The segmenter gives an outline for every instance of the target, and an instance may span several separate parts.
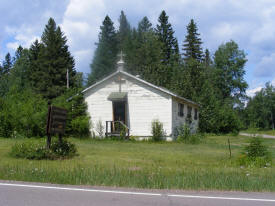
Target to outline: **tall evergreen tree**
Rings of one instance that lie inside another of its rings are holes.
[[[9,87],[18,92],[22,92],[25,89],[29,87],[29,75],[28,77],[29,71],[30,62],[29,57],[29,53],[28,49],[23,49],[20,45],[15,52],[14,63],[12,68],[10,71],[9,83]]]
[[[67,79],[66,75],[68,70],[70,78],[70,86],[73,87],[75,86],[75,78],[76,72],[74,66],[75,66],[74,59],[71,55],[68,49],[66,36],[65,36],[58,25],[57,27],[54,19],[50,18],[45,28],[41,38],[42,47],[36,41],[33,48],[35,50],[39,49],[37,62],[38,69],[36,70],[37,72],[33,77],[34,88],[45,97],[51,99],[63,94],[66,89],[66,85]],[[30,55],[38,55],[32,53],[35,51],[31,51],[32,54]]]
[[[94,83],[96,81],[109,74],[114,71],[115,71],[118,51],[118,46],[117,37],[113,23],[109,16],[106,16],[101,27],[100,28],[99,41],[97,44],[97,46],[92,63],[90,66],[91,68],[91,72],[88,77],[88,81],[87,84],[90,85]]]
[[[202,46],[201,48],[202,42],[200,36],[199,38],[200,34],[198,32],[197,26],[193,19],[191,19],[191,20],[187,27],[187,34],[184,41],[183,48],[184,54],[183,52],[184,60],[187,60],[191,58],[192,58],[198,61],[200,63],[203,57]]]
[[[202,86],[204,81],[203,76],[204,78],[204,65],[202,64],[203,54],[201,46],[202,42],[199,36],[198,30],[196,24],[195,25],[193,18],[188,25],[187,28],[187,34],[184,41],[183,48],[184,54],[183,52],[185,66],[184,64],[184,79],[182,84],[186,86],[182,86],[185,91],[186,91],[186,95],[190,98],[196,101],[198,100],[200,93],[201,95]]]
[[[38,91],[39,93],[39,89],[41,87],[37,85],[40,83],[36,81],[41,78],[42,75],[45,75],[44,69],[43,71],[40,65],[39,66],[40,60],[40,56],[42,56],[42,49],[44,49],[44,45],[41,43],[36,39],[34,43],[30,46],[29,52],[30,66],[29,64],[28,74],[29,80],[31,87]]]
[[[138,23],[138,30],[139,34],[143,34],[141,33],[146,32],[152,31],[152,24],[146,16]]]
[[[9,80],[10,76],[10,72],[13,66],[12,58],[11,57],[10,53],[7,53],[3,62],[3,66],[0,67],[0,97],[2,97],[6,95],[9,90],[9,85],[10,81]]]
[[[130,25],[126,17],[126,16],[122,10],[119,18],[119,28],[117,36],[118,36],[119,48],[119,50],[125,50],[125,45],[127,41],[130,36],[130,34],[131,30]]]
[[[176,38],[174,36],[174,32],[172,26],[168,21],[168,18],[170,17],[167,16],[165,11],[163,10],[160,15],[158,19],[158,23],[159,22],[157,25],[156,32],[158,36],[159,41],[162,42],[163,46],[162,51],[164,55],[163,63],[166,64],[166,65],[171,63],[171,61],[177,61],[179,57],[179,51],[178,42]]]
[[[164,67],[161,63],[163,58],[162,47],[162,43],[158,41],[158,37],[153,30],[152,25],[149,21],[147,17],[145,17],[139,22],[137,30],[133,29],[131,33],[131,38],[127,44],[126,56],[125,59],[128,72],[140,75],[144,79],[154,84],[158,85],[162,85],[164,84],[163,80],[166,78],[163,78],[164,74]]]
[[[3,72],[1,73],[5,74],[8,74],[10,71],[13,65],[12,59],[10,53],[7,53],[5,57],[5,59],[3,63]]]
[[[212,61],[209,50],[207,49],[206,48],[204,55],[203,61],[205,65],[205,66],[210,67],[208,66],[212,65],[213,62]]]
[[[23,48],[20,44],[15,53],[14,62],[20,58],[22,54],[24,49]]]

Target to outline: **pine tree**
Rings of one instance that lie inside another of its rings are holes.
[[[184,41],[183,48],[184,54],[183,52],[184,58],[184,76],[183,85],[187,85],[183,87],[186,92],[187,97],[188,96],[195,101],[198,100],[200,93],[201,95],[202,86],[204,81],[203,76],[204,78],[204,66],[202,63],[203,58],[203,54],[201,46],[202,42],[197,31],[198,30],[196,24],[195,25],[193,18],[188,25],[187,28],[187,33],[186,38]]]
[[[191,19],[191,20],[187,27],[187,34],[183,45],[183,49],[184,53],[183,52],[184,58],[185,62],[186,61],[191,58],[192,58],[200,62],[202,61],[203,56],[202,47],[201,49],[202,42],[200,38],[199,37],[200,34],[198,32],[197,26],[193,19]]]
[[[131,30],[130,25],[123,11],[121,11],[121,14],[119,18],[119,28],[117,36],[118,36],[119,48],[119,50],[125,50],[125,48],[126,44],[125,46],[127,40],[130,36],[130,32]]]
[[[23,52],[23,48],[20,44],[15,53],[14,62],[20,58]]]
[[[138,26],[138,33],[141,34],[144,32],[147,32],[152,31],[152,24],[148,19],[146,16],[144,17],[143,18],[139,23]]]
[[[170,17],[167,16],[165,11],[162,11],[158,19],[159,24],[157,25],[156,32],[158,36],[159,41],[162,42],[163,46],[162,51],[164,55],[163,63],[167,65],[171,63],[171,61],[178,61],[179,55],[179,51],[178,42],[176,38],[174,36],[174,32],[171,25],[168,21],[168,18]]]
[[[70,80],[70,86],[73,87],[75,86],[75,78],[76,72],[74,67],[75,65],[74,60],[70,53],[68,49],[66,36],[65,36],[58,25],[57,27],[54,19],[50,18],[45,28],[41,38],[41,43],[43,46],[40,45],[36,42],[30,54],[35,56],[38,55],[37,62],[36,60],[37,65],[36,74],[32,74],[32,79],[34,84],[34,88],[46,98],[51,99],[56,97],[64,93],[66,89],[66,81],[67,83],[66,74],[68,69]],[[33,69],[34,65],[31,66]]]
[[[139,22],[137,30],[133,29],[131,33],[131,37],[127,45],[126,55],[125,59],[128,72],[140,75],[144,79],[154,84],[159,85],[163,85],[164,67],[161,63],[163,58],[162,49],[162,43],[158,41],[158,37],[153,30],[152,25],[149,21],[147,17],[145,17]]]
[[[206,49],[204,54],[204,58],[203,61],[206,67],[210,67],[208,66],[212,65],[213,62],[212,61],[209,50],[207,49]]]
[[[37,84],[40,84],[41,83],[36,81],[41,78],[41,75],[46,75],[44,71],[40,67],[39,63],[40,59],[40,57],[42,54],[42,49],[44,49],[44,45],[41,43],[36,39],[34,43],[30,46],[29,53],[30,65],[28,71],[28,75],[30,84],[33,89],[39,91],[40,86]]]
[[[21,92],[28,87],[29,87],[29,75],[28,77],[30,64],[29,55],[29,50],[27,49],[23,49],[20,45],[15,52],[14,63],[12,69],[10,70],[9,85],[10,89],[12,86],[12,89],[16,89],[16,91]]]
[[[117,37],[113,23],[109,17],[110,16],[106,16],[101,27],[100,28],[101,30],[99,36],[99,41],[97,44],[97,48],[95,52],[94,57],[90,66],[91,68],[91,72],[88,77],[88,85],[92,84],[96,81],[109,74],[115,71],[118,51],[118,46]]]
[[[10,71],[13,65],[12,59],[10,53],[7,53],[5,57],[5,59],[3,63],[3,68],[2,73],[5,74],[9,74]]]

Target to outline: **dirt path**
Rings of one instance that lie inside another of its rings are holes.
[[[247,136],[251,137],[255,135],[258,136],[260,136],[264,138],[270,138],[275,139],[275,136],[263,134],[253,134],[245,133],[241,132],[241,133],[238,134],[240,135]]]

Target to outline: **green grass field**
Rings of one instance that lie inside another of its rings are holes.
[[[117,141],[106,140],[76,139],[69,139],[77,145],[79,156],[72,159],[62,160],[36,160],[16,159],[9,156],[12,145],[17,142],[26,141],[25,139],[10,139],[0,138],[0,179],[56,183],[63,184],[92,185],[98,185],[123,187],[173,189],[212,190],[231,190],[254,191],[275,191],[275,168],[243,168],[236,164],[236,160],[242,150],[243,146],[247,144],[249,138],[237,136],[208,136],[203,142],[197,145],[193,145],[174,142],[157,143],[147,142]],[[275,140],[271,139],[265,139],[263,143],[267,144],[272,152],[273,164],[275,159]],[[232,150],[232,159],[229,159],[229,155],[227,139],[230,138]],[[43,139],[30,141],[45,141]]]

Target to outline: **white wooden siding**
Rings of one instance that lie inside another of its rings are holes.
[[[191,115],[193,127],[193,131],[191,132],[196,132],[198,127],[199,117],[199,109],[197,115],[197,120],[194,119],[195,112],[195,108],[194,106],[187,103],[183,101],[177,100],[176,98],[172,98],[172,130],[174,134],[176,128],[182,125],[186,122],[187,112],[187,108],[188,106],[192,107],[192,111]],[[184,105],[184,113],[183,117],[180,117],[178,114],[178,104],[180,103]]]
[[[136,136],[151,136],[151,123],[153,119],[157,119],[163,123],[166,134],[170,136],[172,132],[172,96],[142,83],[134,79],[124,75],[120,74],[126,81],[122,86],[121,92],[128,92],[127,111],[126,110],[127,118],[127,123],[130,128],[130,134]],[[114,80],[118,77],[116,75],[86,92],[84,94],[86,102],[88,106],[88,113],[90,114],[93,127],[91,130],[97,134],[96,127],[97,122],[101,120],[103,124],[105,133],[105,121],[109,121],[113,120],[112,102],[106,99],[111,92],[119,92],[119,84]]]

